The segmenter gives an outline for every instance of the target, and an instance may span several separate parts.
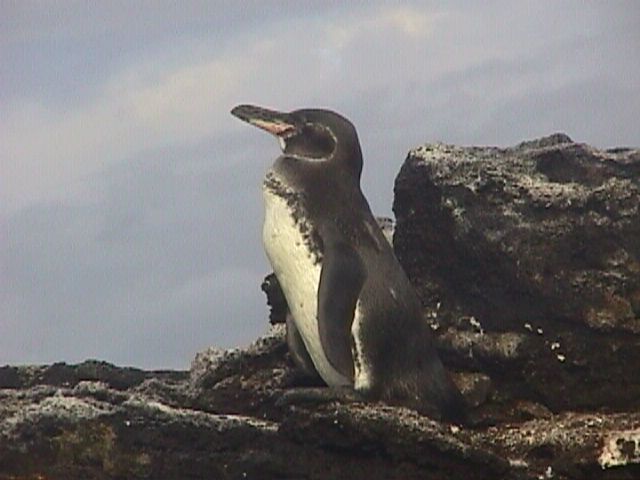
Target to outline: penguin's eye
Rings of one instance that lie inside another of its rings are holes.
[[[298,133],[290,137],[286,138],[284,152],[295,155],[307,158],[318,159],[329,158],[335,149],[336,145],[336,141],[334,135],[325,127],[312,124],[305,124]]]

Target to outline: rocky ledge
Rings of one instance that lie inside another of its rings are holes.
[[[498,479],[640,479],[640,168],[640,150],[628,149],[600,151],[559,134],[505,149],[428,144],[410,152],[396,181],[394,248],[420,294],[443,357],[472,407],[473,425],[464,427],[436,422],[407,409],[378,404],[282,402],[283,396],[294,388],[318,381],[299,376],[287,355],[282,322],[287,307],[272,276],[265,284],[271,306],[271,331],[248,348],[226,351],[211,349],[197,355],[189,372],[149,372],[90,361],[81,364],[0,368],[0,479],[225,478],[292,479],[356,478],[379,479]]]

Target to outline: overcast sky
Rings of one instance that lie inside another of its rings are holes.
[[[409,148],[431,141],[506,146],[561,130],[576,140],[601,147],[640,145],[640,2],[561,1],[427,2],[107,1],[99,2],[0,0],[0,363],[78,362],[90,357],[147,368],[186,368],[196,352],[209,346],[231,347],[248,343],[268,327],[267,310],[259,284],[269,269],[261,246],[261,177],[279,151],[276,140],[227,113],[237,103],[253,103],[283,110],[323,106],[343,113],[357,126],[365,157],[363,188],[375,212],[390,215],[394,179]]]

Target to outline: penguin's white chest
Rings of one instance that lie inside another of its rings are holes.
[[[339,373],[329,362],[323,350],[319,336],[317,315],[318,291],[321,269],[321,262],[317,261],[303,233],[311,231],[310,225],[303,226],[305,221],[301,218],[295,219],[293,209],[284,198],[275,194],[268,188],[263,188],[265,210],[265,218],[263,228],[263,242],[267,255],[282,288],[296,325],[302,337],[308,352],[319,374],[328,385],[333,386],[348,385],[352,382]]]

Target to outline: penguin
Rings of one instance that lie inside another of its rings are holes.
[[[421,302],[372,213],[360,187],[363,159],[356,129],[350,121],[334,111],[319,109],[301,109],[286,113],[251,105],[239,105],[231,110],[232,115],[273,135],[278,139],[282,152],[267,172],[263,184],[265,214],[262,233],[264,248],[290,308],[287,339],[294,360],[308,370],[315,370],[330,388],[355,392],[361,398],[412,408],[432,418],[464,424],[467,418],[464,399],[445,369],[437,353],[429,325],[423,320]]]

